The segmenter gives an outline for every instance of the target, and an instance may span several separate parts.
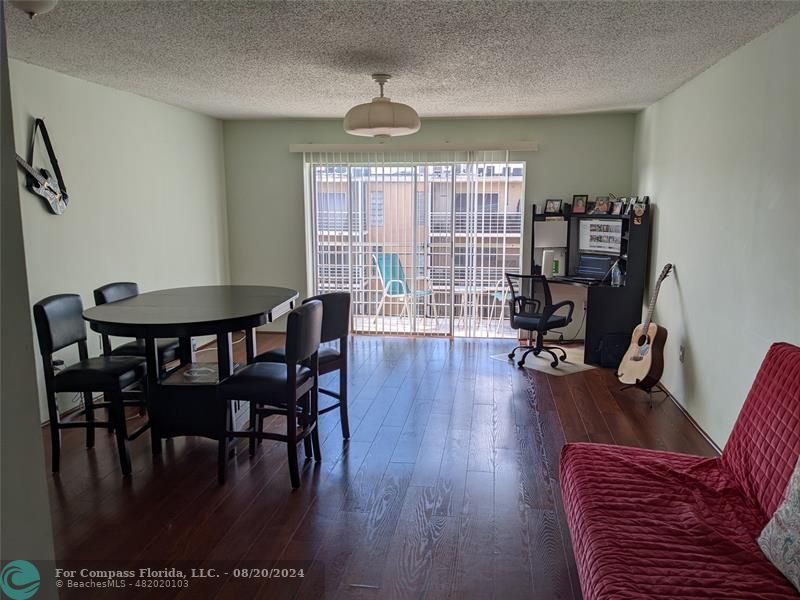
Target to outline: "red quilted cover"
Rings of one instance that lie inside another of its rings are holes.
[[[622,447],[581,443],[565,445],[561,460],[561,485],[583,592],[585,600],[662,599],[797,599],[798,595],[784,577],[765,558],[755,540],[766,522],[758,509],[747,502],[736,481],[717,459]]]
[[[709,458],[597,444],[567,444],[561,456],[561,487],[585,600],[665,599],[798,600],[799,594],[761,552],[755,540],[781,499],[800,449],[798,424],[800,349],[786,344],[775,344],[767,355],[722,458]]]
[[[800,453],[800,348],[781,342],[772,346],[762,364],[724,450],[722,459],[724,466],[732,472],[742,487],[747,498],[761,509],[770,518],[784,498],[785,490]]]

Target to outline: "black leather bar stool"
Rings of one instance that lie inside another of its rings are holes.
[[[133,282],[113,282],[96,289],[93,293],[95,304],[99,305],[119,301],[139,295],[138,285]],[[139,339],[123,344],[116,348],[112,348],[108,335],[102,335],[102,344],[104,356],[129,356],[146,357],[145,340]],[[160,368],[164,370],[164,365],[175,360],[179,357],[179,340],[176,338],[156,339],[156,348],[158,355]]]
[[[348,342],[351,299],[349,292],[332,292],[308,298],[303,302],[320,301],[323,305],[323,313],[321,343],[338,342],[338,346],[322,346],[319,351],[319,372],[321,376],[339,370],[339,393],[321,388],[319,392],[335,399],[337,402],[319,410],[320,415],[339,408],[340,412],[341,429],[344,440],[350,438],[348,414],[347,394]],[[285,348],[278,348],[261,354],[254,358],[254,362],[285,362]]]
[[[288,317],[285,359],[283,363],[266,362],[252,363],[242,368],[218,385],[218,395],[220,399],[218,473],[219,482],[224,484],[227,455],[227,442],[229,437],[248,437],[250,454],[254,454],[257,439],[270,439],[285,442],[287,446],[291,484],[294,489],[300,487],[297,446],[300,441],[304,441],[306,457],[321,460],[321,454],[317,424],[318,416],[318,357],[324,308],[320,301],[310,301],[293,310]],[[250,401],[250,432],[237,432],[228,430],[231,400]],[[266,433],[260,428],[263,416],[281,415],[286,417],[286,434]]]
[[[81,298],[75,294],[59,294],[44,299],[34,304],[33,309],[39,347],[43,362],[52,444],[52,471],[58,473],[60,466],[60,430],[70,428],[86,428],[86,444],[89,449],[94,446],[94,428],[114,426],[122,473],[129,474],[132,470],[125,440],[139,436],[148,426],[142,427],[129,438],[127,434],[124,409],[125,405],[140,405],[142,401],[124,402],[122,394],[123,389],[141,380],[146,375],[146,361],[141,358],[126,356],[102,356],[89,359]],[[85,421],[73,421],[61,422],[56,399],[57,392],[83,393]],[[52,354],[73,344],[78,344],[79,362],[55,373]],[[98,408],[109,409],[109,422],[95,421],[94,410]],[[105,401],[95,403],[92,392],[103,392]]]

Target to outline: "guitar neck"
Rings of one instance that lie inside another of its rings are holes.
[[[669,264],[664,270],[657,281],[656,286],[648,307],[647,317],[644,323],[643,330],[646,331],[649,329],[660,290],[661,284],[668,274],[671,267]]]
[[[17,162],[23,169],[26,173],[32,177],[38,182],[40,186],[45,186],[46,182],[42,176],[33,169],[31,167],[28,163],[17,154],[16,157]]]
[[[647,331],[651,323],[656,301],[660,286],[660,281],[656,284],[656,288],[648,306],[648,310],[643,329]]]

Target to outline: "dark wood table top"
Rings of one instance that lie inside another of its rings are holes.
[[[103,334],[130,337],[181,337],[217,334],[256,327],[271,321],[287,311],[298,297],[298,291],[287,288],[264,286],[217,285],[167,289],[143,293],[135,297],[87,309],[83,316],[93,330]]]

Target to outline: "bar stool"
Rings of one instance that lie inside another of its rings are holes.
[[[326,343],[338,341],[338,347],[324,346],[319,349],[319,372],[321,376],[339,370],[339,393],[321,388],[318,391],[338,401],[319,410],[320,415],[339,408],[340,412],[341,429],[344,440],[350,438],[348,415],[347,381],[348,363],[348,344],[351,298],[348,292],[332,292],[308,298],[303,303],[314,301],[322,301],[323,311],[321,342]],[[272,362],[281,363],[285,362],[285,348],[279,348],[257,355],[253,362]]]
[[[261,438],[286,442],[291,484],[296,490],[300,485],[297,446],[300,441],[304,441],[306,457],[322,460],[317,424],[318,418],[318,381],[319,373],[318,356],[323,318],[323,306],[321,301],[309,301],[292,311],[288,317],[284,363],[262,362],[248,364],[220,383],[217,389],[220,407],[218,439],[218,480],[224,484],[227,458],[228,437],[248,437],[251,457],[255,452],[256,441]],[[231,400],[250,402],[250,431],[238,432],[229,430]],[[286,417],[286,434],[267,433],[262,430],[263,416],[281,415]]]
[[[138,285],[133,282],[113,282],[100,287],[93,291],[94,300],[96,305],[100,305],[118,301],[137,296],[139,295]],[[108,336],[104,334],[102,338],[103,353],[107,356],[129,356],[146,357],[145,340],[139,339],[123,344],[113,350]],[[164,370],[164,365],[175,360],[179,357],[179,340],[175,338],[156,339],[156,349],[158,356],[160,369]]]
[[[130,474],[131,465],[125,440],[137,437],[146,429],[146,425],[128,437],[124,409],[125,405],[140,406],[142,401],[124,402],[122,394],[123,389],[141,380],[146,375],[146,361],[141,358],[126,356],[104,356],[88,358],[85,324],[82,317],[83,308],[80,296],[73,294],[59,294],[44,299],[34,304],[33,311],[40,353],[42,357],[49,417],[52,446],[52,472],[58,472],[60,468],[60,430],[70,428],[86,428],[86,447],[94,447],[94,429],[100,427],[114,427],[122,474]],[[57,392],[83,393],[85,421],[73,421],[61,422],[56,399]],[[55,373],[52,354],[73,344],[78,344],[79,362]],[[109,422],[94,420],[94,409],[107,408],[109,412]],[[92,392],[103,392],[105,401],[95,403]]]

